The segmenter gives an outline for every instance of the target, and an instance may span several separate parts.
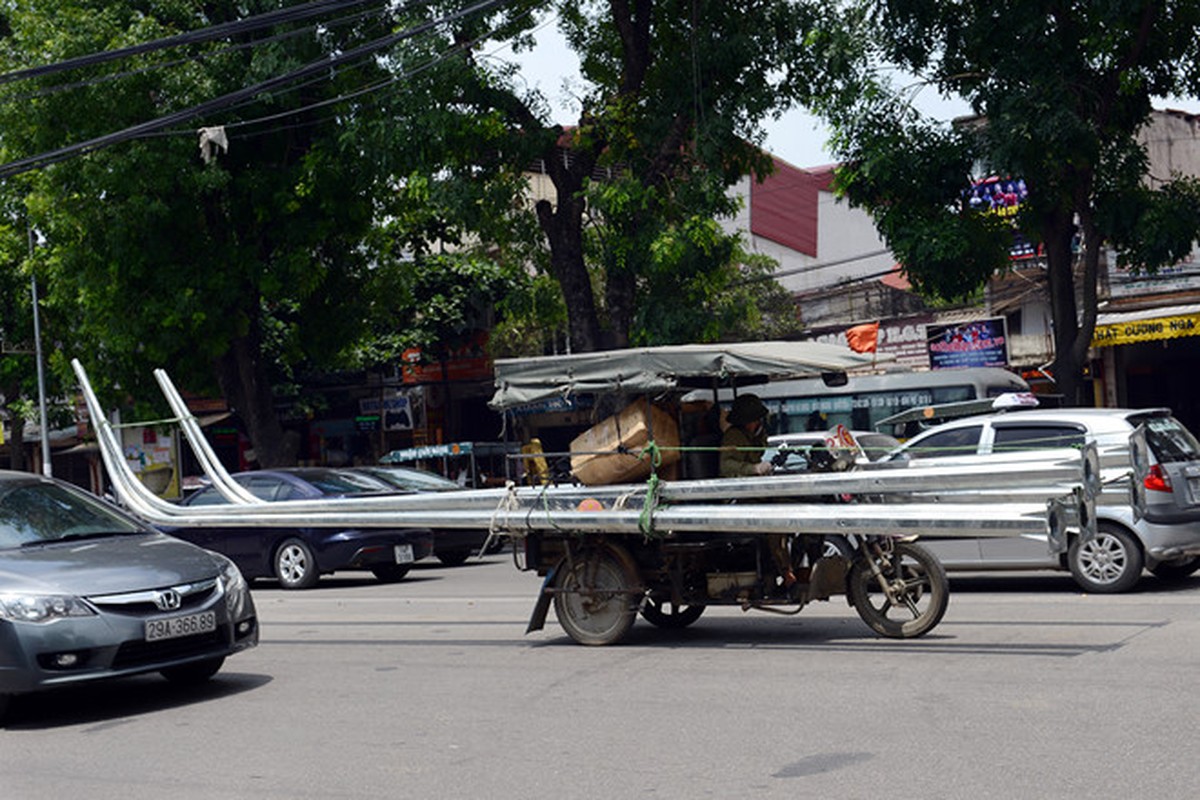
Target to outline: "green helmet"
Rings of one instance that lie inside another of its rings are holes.
[[[735,399],[727,416],[728,423],[732,425],[743,425],[767,417],[768,410],[759,397],[754,394],[742,394]]]

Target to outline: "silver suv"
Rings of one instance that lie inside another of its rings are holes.
[[[1081,446],[1086,442],[1096,442],[1106,491],[1098,498],[1096,513],[1098,536],[1085,543],[1074,537],[1065,555],[1052,554],[1047,542],[1022,537],[958,540],[929,540],[923,543],[936,554],[948,570],[997,570],[1068,569],[1081,589],[1097,594],[1130,591],[1146,568],[1162,579],[1180,579],[1200,569],[1200,442],[1165,409],[1121,409],[1067,408],[1019,410],[948,421],[915,437],[885,457],[884,461],[907,461],[911,467],[954,464],[966,457],[1001,457],[1004,452]],[[1137,426],[1144,425],[1150,457],[1149,470],[1143,482],[1146,501],[1145,517],[1135,518],[1128,480],[1119,477],[1131,473],[1129,437]]]

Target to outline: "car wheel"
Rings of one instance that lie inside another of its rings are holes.
[[[467,561],[471,554],[471,549],[455,549],[443,552],[441,551],[436,552],[436,557],[443,565],[452,567],[461,565]]]
[[[1160,562],[1151,568],[1151,572],[1158,578],[1166,580],[1180,580],[1190,576],[1200,569],[1200,557],[1193,557]]]
[[[274,560],[275,574],[283,589],[306,589],[315,585],[319,576],[316,563],[310,548],[301,540],[293,538],[283,542],[276,552]]]
[[[225,657],[224,656],[164,669],[159,672],[164,678],[173,683],[180,685],[196,685],[206,681],[218,672],[224,663]]]
[[[379,581],[387,583],[396,582],[402,580],[410,571],[412,565],[406,564],[387,564],[370,568],[371,572]]]
[[[1129,590],[1139,581],[1144,564],[1144,558],[1140,546],[1133,536],[1123,529],[1110,523],[1100,523],[1096,536],[1085,543],[1078,536],[1072,541],[1068,556],[1069,568],[1077,584],[1086,591],[1094,593],[1121,593]]]
[[[5,718],[12,696],[7,694],[0,693],[0,725],[3,725]]]

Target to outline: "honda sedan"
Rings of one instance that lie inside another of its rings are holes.
[[[29,473],[0,471],[0,718],[12,696],[66,685],[156,671],[172,682],[198,683],[217,673],[227,656],[257,645],[259,635],[255,607],[242,575],[230,559],[157,532],[95,497],[65,483]]]

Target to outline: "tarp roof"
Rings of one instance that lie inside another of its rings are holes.
[[[553,398],[565,398],[573,394],[620,392],[640,393],[709,386],[715,381],[723,385],[742,384],[811,376],[869,366],[878,361],[890,361],[892,356],[856,353],[845,346],[814,342],[754,342],[745,343],[665,346],[523,359],[502,359],[495,362],[495,381],[497,390],[490,403],[493,408],[503,409]]]

